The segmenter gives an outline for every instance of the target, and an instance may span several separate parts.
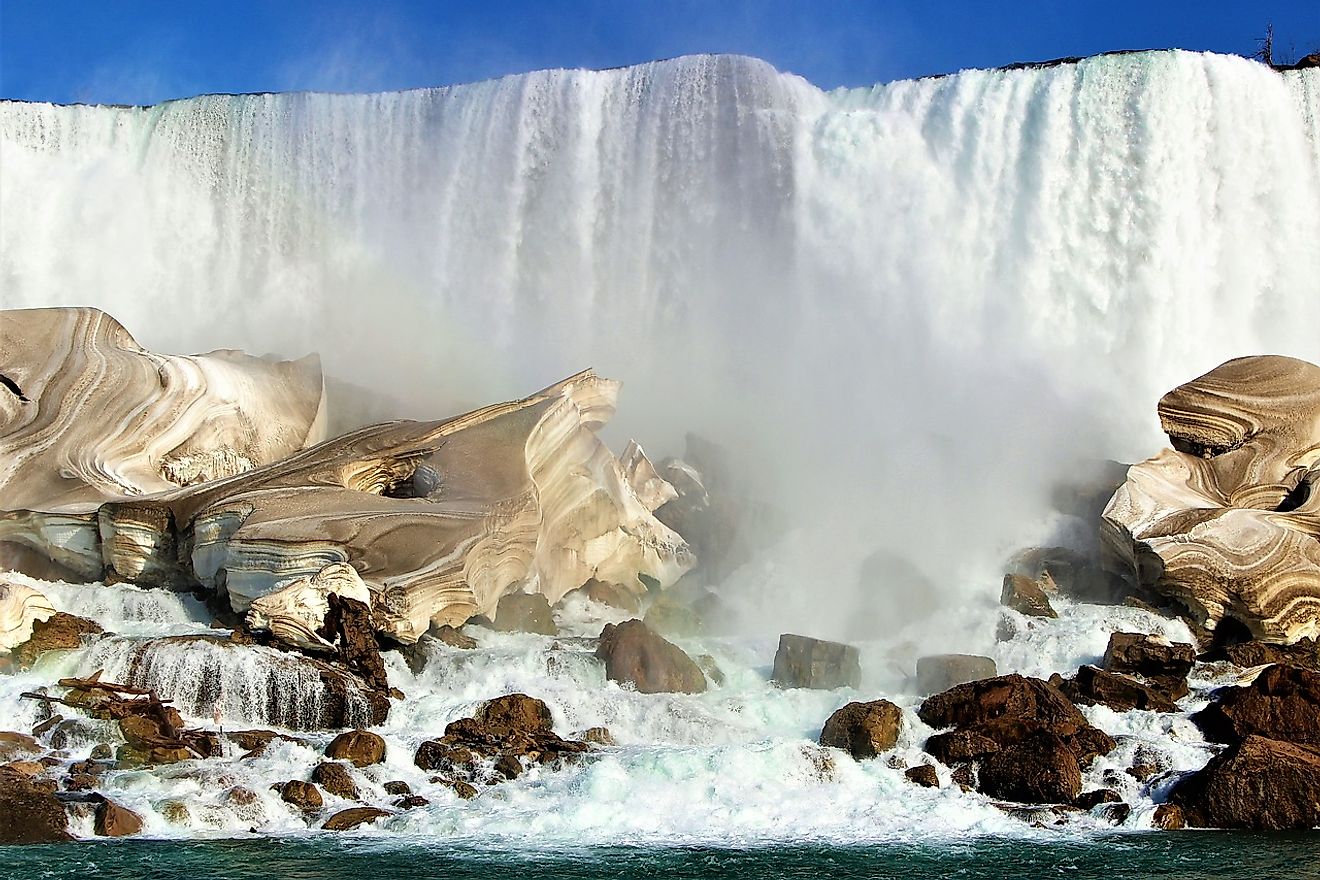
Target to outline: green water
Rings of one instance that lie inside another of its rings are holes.
[[[1150,833],[1060,841],[979,839],[957,842],[855,846],[790,846],[743,849],[619,847],[524,851],[456,849],[433,843],[349,839],[83,843],[0,849],[0,877],[9,880],[44,878],[132,878],[136,880],[262,878],[305,880],[436,878],[516,878],[522,880],[589,878],[841,878],[1016,878],[1176,878],[1182,880],[1241,877],[1268,880],[1320,877],[1320,839],[1313,835],[1249,835],[1210,833]]]

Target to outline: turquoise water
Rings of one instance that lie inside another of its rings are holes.
[[[60,878],[134,878],[138,880],[267,878],[333,880],[374,876],[387,880],[410,878],[516,878],[523,880],[590,878],[819,878],[864,877],[921,880],[925,878],[1006,878],[1101,877],[1111,880],[1131,878],[1176,878],[1182,880],[1246,877],[1274,880],[1320,877],[1314,835],[1252,835],[1192,832],[1173,834],[1133,834],[1056,842],[982,839],[963,842],[852,847],[793,846],[747,849],[613,847],[519,853],[457,849],[436,843],[403,845],[399,841],[327,840],[235,840],[196,842],[107,842],[0,849],[0,875],[9,880]]]

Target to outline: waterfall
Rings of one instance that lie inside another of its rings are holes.
[[[986,71],[828,92],[752,58],[703,55],[608,71],[542,71],[479,84],[370,95],[285,94],[213,95],[142,108],[0,103],[0,306],[93,304],[113,313],[149,347],[183,352],[225,346],[293,355],[319,349],[329,376],[391,401],[387,414],[435,417],[474,403],[520,395],[589,364],[626,382],[619,430],[639,435],[655,453],[693,426],[732,444],[794,522],[824,528],[805,566],[819,581],[851,582],[863,553],[888,544],[941,569],[949,559],[997,564],[1054,483],[1084,457],[1143,458],[1160,444],[1153,404],[1161,393],[1233,356],[1271,351],[1320,361],[1320,73],[1275,71],[1238,57],[1172,51],[1103,56],[1048,68]]]

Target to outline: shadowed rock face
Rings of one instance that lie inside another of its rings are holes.
[[[1102,522],[1109,564],[1134,578],[1143,589],[1172,598],[1187,608],[1196,621],[1212,631],[1225,617],[1241,622],[1255,638],[1285,643],[1320,632],[1320,493],[1312,491],[1320,475],[1320,367],[1287,357],[1265,356],[1235,359],[1168,393],[1159,403],[1160,420],[1174,447],[1134,466],[1106,508]]]
[[[46,550],[57,562],[87,577],[100,577],[103,557],[139,539],[131,532],[98,535],[97,507],[103,502],[162,492],[241,472],[277,460],[323,437],[323,386],[317,357],[279,363],[228,350],[193,356],[166,356],[144,351],[118,321],[93,308],[6,310],[0,318],[0,374],[7,378],[0,395],[0,541]]]

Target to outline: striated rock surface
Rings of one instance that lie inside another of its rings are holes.
[[[1197,623],[1212,631],[1227,618],[1238,622],[1256,638],[1285,643],[1320,633],[1320,494],[1313,491],[1318,478],[1315,451],[1320,441],[1320,367],[1288,357],[1263,356],[1234,359],[1164,395],[1158,407],[1161,424],[1174,446],[1133,467],[1103,513],[1103,537],[1109,565],[1137,583],[1142,590],[1177,601]]]
[[[883,699],[871,702],[852,702],[834,712],[825,723],[819,738],[820,746],[839,748],[850,753],[854,759],[861,760],[873,758],[896,745],[902,725],[902,713],[898,706]]]
[[[371,592],[352,566],[342,563],[332,563],[309,577],[299,578],[274,592],[253,601],[246,616],[247,629],[254,632],[270,632],[275,639],[296,649],[334,654],[337,646],[320,633],[330,608],[328,596],[332,593],[370,605]]]
[[[169,580],[175,567],[170,552],[143,553],[143,548],[161,542],[160,529],[119,528],[96,517],[100,503],[168,491],[243,472],[274,461],[323,438],[323,385],[317,357],[288,362],[274,362],[229,350],[188,357],[160,355],[143,350],[116,320],[94,308],[55,308],[0,311],[0,373],[10,381],[0,398],[0,544],[11,543],[35,549],[88,580],[100,579],[105,564],[113,560],[120,577]]]
[[[617,625],[607,624],[602,631],[595,656],[604,661],[607,679],[624,684],[633,684],[640,693],[700,693],[707,690],[707,681],[700,667],[681,649],[650,630],[643,622],[635,619]]]
[[[859,650],[854,646],[792,634],[782,634],[774,661],[772,681],[780,687],[795,688],[831,689],[843,687],[859,688],[861,675]]]
[[[0,574],[0,656],[31,639],[34,623],[51,618],[56,612],[55,607],[42,593],[24,584]]]

